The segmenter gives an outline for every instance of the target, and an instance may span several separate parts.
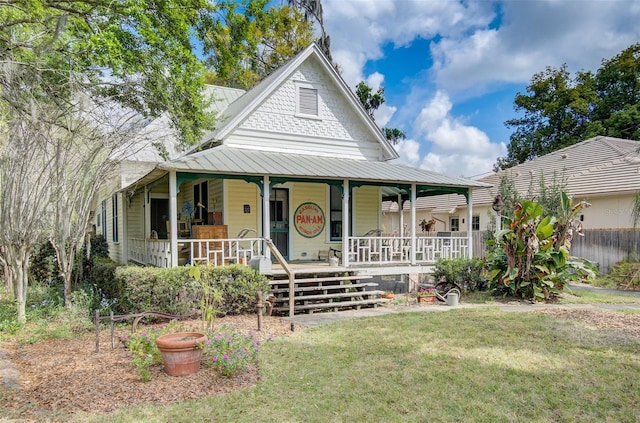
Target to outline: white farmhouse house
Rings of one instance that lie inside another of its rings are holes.
[[[447,256],[468,256],[472,253],[470,239],[465,237],[423,238],[414,218],[407,218],[408,230],[404,233],[383,230],[382,202],[401,198],[409,203],[408,216],[414,213],[418,198],[439,194],[458,193],[469,198],[474,189],[488,187],[486,183],[452,177],[389,162],[399,156],[346,84],[316,46],[312,44],[250,91],[211,86],[207,88],[214,100],[212,107],[217,113],[217,128],[205,134],[198,149],[182,153],[172,149],[163,118],[151,123],[146,132],[149,146],[139,146],[129,159],[122,162],[120,175],[103,189],[96,215],[96,231],[108,240],[112,258],[118,261],[168,267],[191,263],[216,265],[250,262],[265,273],[292,272],[291,263],[309,267],[328,266],[329,251],[336,250],[339,261],[331,260],[331,267],[338,270],[372,275],[422,273],[429,270],[437,258]],[[163,160],[150,143],[160,140],[166,145],[169,160]],[[468,203],[468,219],[474,214]]]

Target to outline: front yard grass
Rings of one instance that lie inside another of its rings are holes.
[[[592,291],[581,288],[573,288],[567,291],[571,295],[563,295],[559,301],[562,304],[640,304],[640,295],[635,295],[630,292],[620,291],[615,293],[607,292]]]
[[[508,313],[492,308],[451,310],[445,313],[408,313],[350,320],[294,333],[290,336],[278,338],[265,345],[260,360],[261,378],[257,386],[220,396],[166,406],[153,405],[123,410],[104,416],[75,416],[82,421],[127,422],[179,422],[196,421],[261,422],[511,422],[519,421],[626,422],[640,421],[640,339],[617,331],[596,329],[578,320],[567,320],[532,312]]]

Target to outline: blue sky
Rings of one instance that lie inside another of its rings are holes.
[[[352,88],[363,79],[373,87],[384,86],[387,101],[376,114],[378,125],[401,128],[409,137],[397,146],[402,162],[449,175],[473,177],[490,172],[497,158],[505,155],[511,131],[503,125],[505,120],[515,117],[513,101],[517,92],[524,92],[532,76],[550,66],[559,67],[565,62],[572,74],[579,70],[598,70],[602,60],[611,58],[630,45],[640,41],[640,0],[521,0],[502,1],[470,0],[461,2],[453,0],[322,0],[325,26],[330,35],[333,59],[340,65],[343,77]]]

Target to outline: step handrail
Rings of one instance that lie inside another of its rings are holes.
[[[278,262],[282,267],[285,271],[288,276],[289,280],[289,288],[290,292],[289,299],[289,316],[293,317],[295,313],[294,306],[295,302],[294,295],[290,294],[295,292],[295,273],[286,260],[281,254],[271,239],[265,239],[265,243]]]

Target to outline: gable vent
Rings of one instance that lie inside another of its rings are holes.
[[[318,97],[316,89],[311,88],[299,87],[299,113],[309,115],[318,115]]]

